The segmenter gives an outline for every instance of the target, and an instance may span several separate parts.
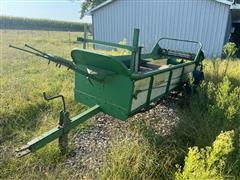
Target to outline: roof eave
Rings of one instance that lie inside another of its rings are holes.
[[[113,2],[115,0],[108,0],[104,2],[93,8],[85,13],[85,15],[90,15],[95,11]]]
[[[85,13],[85,15],[92,15],[93,12],[111,3],[116,0],[108,0],[104,2],[93,8]],[[235,5],[233,5],[233,1],[223,0],[214,0],[220,3],[226,4],[232,7],[235,7]]]
[[[231,6],[233,3],[233,1],[223,0],[214,0],[221,3],[226,4]]]

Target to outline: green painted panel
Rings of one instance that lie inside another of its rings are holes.
[[[104,80],[104,82],[101,82],[90,79],[88,79],[84,76],[76,73],[75,80],[75,97],[76,101],[87,105],[92,106],[96,104],[100,105],[103,112],[112,116],[118,118],[122,120],[126,120],[128,116],[130,106],[133,83],[128,76],[119,75],[115,75],[107,76]]]
[[[117,61],[110,56],[82,49],[73,49],[71,53],[72,58],[75,64],[76,63],[78,65],[87,65],[96,67],[100,69],[114,72],[118,74],[125,75],[129,75],[129,72],[125,65],[118,61]]]

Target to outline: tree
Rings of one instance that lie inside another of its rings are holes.
[[[105,1],[107,0],[85,0],[81,5],[81,9],[80,11],[81,15],[80,13],[80,18],[83,18],[85,13],[91,9],[104,2]]]

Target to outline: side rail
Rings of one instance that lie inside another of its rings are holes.
[[[82,37],[78,37],[77,40],[78,41],[83,43],[84,44],[83,46],[85,50],[86,46],[85,44],[88,43],[98,44],[105,45],[107,46],[120,48],[129,50],[130,51],[134,51],[134,47],[127,45],[123,45],[115,43],[108,42],[96,40],[86,38]]]
[[[107,46],[120,48],[128,50],[132,52],[137,51],[138,45],[139,33],[139,29],[136,29],[135,27],[133,37],[133,42],[132,46],[128,45],[124,45],[116,43],[107,42],[98,40],[88,39],[87,37],[87,33],[85,29],[84,33],[84,37],[77,37],[77,41],[81,42],[83,43],[83,47],[84,49],[86,48],[86,44],[89,43],[98,44]]]
[[[112,47],[115,47],[125,49],[131,51],[131,57],[132,55],[130,66],[130,72],[132,73],[137,71],[137,64],[139,64],[139,59],[141,52],[141,47],[138,47],[139,41],[139,34],[140,30],[136,28],[135,27],[133,35],[133,39],[132,46],[127,45],[123,45],[115,43],[101,41],[97,40],[89,39],[87,38],[86,31],[84,33],[84,37],[78,37],[76,41],[83,42],[83,46],[84,50],[86,48],[86,44],[89,43],[104,45]]]
[[[184,58],[189,60],[193,60],[195,62],[197,61],[200,54],[202,50],[202,44],[200,42],[188,40],[179,39],[171,38],[160,38],[157,43],[160,47],[162,50],[162,54],[167,56],[171,56]],[[165,40],[179,42],[181,42],[189,44],[197,45],[199,47],[195,48],[198,49],[194,52],[190,52],[177,50],[167,49],[162,48],[160,45],[161,42]]]

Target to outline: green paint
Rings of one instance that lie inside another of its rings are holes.
[[[115,43],[106,42],[102,41],[89,39],[85,39],[81,37],[79,37],[78,36],[77,41],[88,43],[100,44],[103,45],[115,47],[125,49],[132,51],[134,50],[132,46],[124,45],[119,44]]]
[[[149,106],[150,102],[151,95],[153,87],[153,85],[154,77],[152,76],[150,80],[148,91],[147,99],[146,103],[146,107]]]
[[[145,54],[140,54],[139,39],[139,29],[134,30],[132,46],[87,39],[86,30],[85,28],[84,38],[78,38],[78,41],[83,42],[83,49],[76,48],[71,51],[72,62],[61,57],[51,55],[38,50],[30,46],[26,46],[32,51],[12,46],[11,47],[42,57],[60,65],[65,66],[75,71],[75,87],[74,92],[75,100],[92,108],[91,108],[71,119],[69,117],[69,113],[64,111],[60,112],[59,126],[38,137],[31,141],[25,146],[18,151],[20,156],[36,150],[42,147],[56,139],[59,138],[59,143],[60,149],[63,154],[67,152],[67,140],[68,132],[73,128],[79,125],[99,112],[103,112],[124,121],[142,109],[148,107],[150,103],[156,101],[169,93],[170,87],[176,84],[182,84],[182,77],[186,68],[190,65],[194,65],[188,73],[194,70],[205,57],[201,49],[202,47],[201,43],[176,39],[162,38],[157,42],[152,52]],[[85,49],[88,42],[96,44],[101,44],[124,49],[131,51],[131,55],[116,56],[112,56],[94,52]],[[198,44],[200,49],[193,53],[160,48],[159,42],[165,39],[189,43]],[[166,90],[158,92],[154,91],[154,98],[151,100],[151,95],[154,89],[166,86]],[[179,76],[172,78],[173,70],[183,69]],[[156,60],[162,62],[166,62],[165,66],[161,65],[155,65]],[[155,76],[160,80],[153,86]],[[176,59],[185,59],[185,61],[180,62]],[[171,83],[178,78],[179,82]],[[162,80],[160,75],[162,75]]]
[[[132,56],[130,66],[131,64],[130,69],[132,73],[134,72],[137,72],[136,62],[137,64],[140,58],[138,52],[139,36],[139,29],[134,29],[133,40],[132,46],[133,46]]]
[[[165,94],[168,94],[169,92],[169,88],[171,84],[172,77],[173,71],[171,69],[170,72],[167,85]]]
[[[69,131],[90,118],[100,112],[101,110],[100,106],[96,105],[91,108],[75,117],[71,119],[69,119],[69,114],[70,113],[61,111],[60,114],[60,121],[63,121],[62,124],[57,127],[56,127],[36,138],[27,143],[28,144],[17,150],[17,155],[19,156],[23,156],[31,152],[34,152],[56,139],[59,138],[59,147],[61,151],[62,154],[65,154],[67,151],[67,143],[68,145],[67,135]]]

